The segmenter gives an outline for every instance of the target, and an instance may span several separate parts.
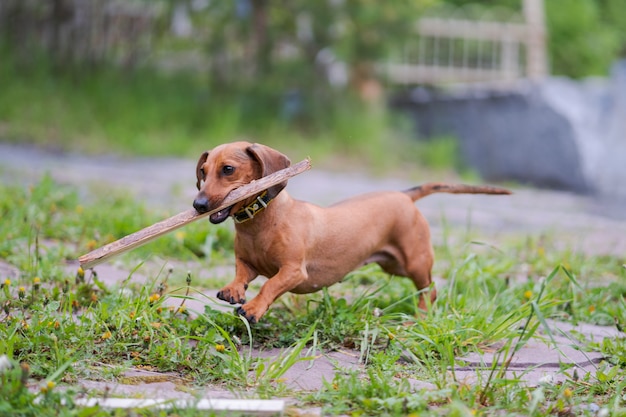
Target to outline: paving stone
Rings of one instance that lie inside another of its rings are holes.
[[[517,189],[515,195],[506,197],[438,195],[419,201],[418,206],[430,220],[435,241],[442,241],[445,224],[468,227],[483,241],[494,245],[513,236],[527,236],[538,238],[546,234],[553,234],[563,247],[592,254],[623,256],[626,251],[626,220],[622,215],[612,216],[613,210],[606,210],[614,204],[620,214],[623,207],[616,203],[570,193]],[[95,185],[101,187],[110,186],[131,191],[136,196],[155,206],[174,211],[187,209],[195,194],[194,161],[165,159],[158,160],[159,170],[147,169],[156,163],[153,159],[123,159],[111,157],[87,157],[80,155],[54,154],[35,149],[0,143],[0,180],[24,184],[36,182],[46,171],[58,181],[75,185],[84,190]],[[580,376],[595,369],[602,357],[596,352],[582,352],[577,341],[579,337],[600,342],[601,338],[622,336],[615,328],[581,324],[577,326],[549,321],[552,334],[557,343],[555,348],[544,329],[542,338],[533,338],[514,356],[506,375],[512,378],[519,378],[529,385],[535,385],[549,379],[556,383],[570,376],[575,366]],[[253,395],[253,391],[234,393],[219,387],[186,387],[174,374],[150,373],[131,369],[115,382],[80,380],[78,385],[83,386],[88,392],[136,398],[242,398]],[[296,197],[325,205],[346,197],[371,190],[408,188],[415,183],[404,179],[378,179],[356,174],[340,174],[313,170],[291,180],[288,190]],[[363,371],[363,365],[358,363],[359,352],[347,351],[318,353],[313,361],[300,361],[283,375],[287,387],[294,390],[317,391],[337,373],[352,370]],[[477,372],[478,367],[491,364],[496,358],[493,350],[460,358],[455,370],[448,370],[459,380],[478,384],[488,376],[487,371]],[[116,285],[128,278],[129,270],[122,263],[108,262],[97,266],[98,277],[108,285]],[[13,278],[20,271],[4,261],[0,261],[0,274]],[[217,272],[206,271],[207,265],[184,265],[194,270],[194,276],[209,276]],[[253,355],[265,358],[279,357],[281,350],[254,351]],[[191,311],[204,311],[204,302],[188,300],[186,304]],[[133,276],[133,282],[147,282],[147,276],[154,276],[140,269]],[[416,379],[408,379],[415,389],[435,387]],[[232,266],[220,267],[219,274],[225,278],[232,276]],[[214,300],[216,289],[205,289],[208,300]],[[212,308],[233,309],[225,303],[216,303]],[[78,268],[75,262],[65,266],[71,272]],[[445,285],[445,281],[438,279],[438,285]],[[174,306],[179,300],[169,299]],[[155,180],[162,187],[154,187]]]
[[[545,381],[552,383],[559,383],[572,378],[575,368],[579,377],[584,377],[588,372],[594,373],[604,358],[600,352],[585,352],[585,346],[580,340],[581,335],[586,341],[600,340],[605,337],[619,337],[619,332],[613,327],[584,324],[576,326],[566,323],[549,320],[550,335],[545,329],[540,331],[540,335],[529,340],[511,359],[505,375],[509,378],[516,378],[533,386]],[[486,378],[495,361],[497,370],[510,358],[510,354],[506,356],[497,354],[497,349],[479,354],[475,352],[460,359],[466,364],[455,369],[455,373],[458,379],[473,383],[477,383],[477,370],[485,369],[479,374]]]

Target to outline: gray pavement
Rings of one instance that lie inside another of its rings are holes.
[[[626,255],[626,203],[616,200],[599,200],[595,197],[515,187],[513,196],[499,197],[472,195],[442,195],[430,196],[418,202],[418,206],[430,221],[435,241],[442,238],[442,218],[449,224],[470,227],[481,240],[496,245],[503,239],[514,237],[553,235],[561,246],[591,254]],[[172,214],[189,208],[195,193],[195,160],[160,158],[143,159],[56,153],[33,148],[0,143],[0,181],[25,185],[37,181],[43,174],[50,174],[56,181],[74,185],[85,191],[112,187],[129,192],[151,205],[169,210]],[[594,370],[601,358],[599,353],[586,353],[578,348],[580,334],[589,340],[618,336],[616,328],[587,325],[572,326],[564,323],[549,322],[556,344],[548,337],[534,339],[517,353],[508,370],[509,375],[515,375],[532,385],[545,381],[560,381],[577,368],[580,375]],[[403,178],[377,178],[364,173],[352,173],[317,170],[313,160],[313,169],[291,180],[287,189],[294,197],[325,205],[358,193],[383,189],[403,189],[415,185],[408,174]],[[131,369],[118,382],[86,381],[79,382],[88,390],[102,391],[106,386],[114,395],[134,397],[138,395],[168,398],[182,398],[193,395],[187,390],[181,391],[176,375],[156,374]],[[318,354],[313,361],[298,362],[285,376],[287,386],[293,389],[311,391],[319,389],[325,380],[331,381],[335,372],[344,369],[362,369],[358,362],[358,352],[344,351]],[[480,355],[473,354],[460,359],[456,367],[448,371],[458,379],[473,383],[481,375],[476,369],[490,366],[495,359],[491,352]],[[114,262],[98,266],[99,276],[112,283],[127,278],[127,271]],[[197,394],[209,398],[246,397],[254,393],[233,393],[209,387]],[[277,356],[280,351],[254,352],[260,356]],[[0,269],[14,273],[11,266],[0,262]],[[421,381],[412,381],[416,388],[429,387]],[[221,272],[227,277],[233,271],[226,266]],[[564,364],[572,366],[568,371],[562,371]],[[208,290],[207,295],[214,296],[215,290]],[[422,182],[439,179],[426,177]],[[75,271],[76,263],[67,267]]]
[[[488,238],[525,235],[536,236],[557,234],[562,245],[588,253],[622,255],[626,253],[626,201],[567,193],[516,187],[512,196],[501,197],[474,195],[432,195],[416,203],[431,223],[435,240],[440,233],[443,218],[450,225],[463,225]],[[50,174],[56,181],[74,185],[85,191],[107,190],[111,187],[127,192],[150,205],[176,212],[188,209],[195,195],[195,160],[164,158],[128,158],[112,156],[89,156],[46,151],[35,148],[0,143],[0,181],[25,185],[35,182],[45,174]],[[376,190],[401,190],[424,182],[441,180],[437,178],[425,178],[417,182],[410,180],[411,172],[404,177],[386,178],[374,177],[362,172],[334,172],[316,169],[313,160],[313,169],[290,180],[287,190],[294,197],[322,205],[327,205],[353,195]]]

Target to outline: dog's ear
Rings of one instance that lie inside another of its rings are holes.
[[[264,177],[290,166],[291,162],[288,157],[276,150],[261,144],[254,144],[246,148],[247,153],[261,165],[261,176]],[[285,181],[275,186],[271,187],[268,191],[272,197],[276,196],[280,191],[286,187],[288,181]]]
[[[205,151],[200,157],[197,163],[196,170],[197,183],[196,184],[198,190],[200,190],[201,182],[205,180],[206,178],[206,173],[201,169],[203,164],[205,163],[208,157],[209,153],[208,151]]]

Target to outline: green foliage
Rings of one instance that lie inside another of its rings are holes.
[[[158,75],[148,70],[127,75],[95,69],[89,76],[71,71],[63,73],[53,72],[45,59],[40,65],[39,71],[25,70],[7,54],[3,54],[7,59],[0,64],[0,77],[11,80],[0,99],[0,119],[5,125],[3,136],[14,141],[31,142],[47,145],[58,144],[67,146],[69,141],[75,150],[104,153],[113,151],[152,154],[184,154],[191,146],[189,138],[203,136],[207,125],[205,108],[207,98],[201,84],[191,78],[183,77],[173,80]],[[213,140],[223,140],[233,134],[227,105],[220,117],[207,120],[215,123],[213,133],[224,133]],[[197,144],[193,148],[204,148],[205,144]]]
[[[453,168],[458,172],[468,176],[473,175],[461,160],[461,152],[459,148],[459,143],[456,138],[449,136],[437,137],[427,141],[417,141],[415,148],[415,152],[420,165],[435,171],[444,171]]]
[[[413,413],[426,412],[429,408],[429,402],[433,400],[433,396],[422,392],[412,392],[410,385],[406,379],[400,380],[396,379],[393,372],[372,368],[368,368],[366,378],[353,371],[346,376],[338,376],[331,382],[325,383],[325,389],[312,396],[313,400],[323,402],[328,405],[325,411],[330,414],[337,415],[352,413],[368,415],[406,415]]]
[[[433,275],[447,277],[447,284],[438,287],[439,297],[426,313],[418,309],[419,295],[408,279],[387,276],[378,267],[368,266],[349,275],[342,284],[309,296],[285,294],[273,305],[260,324],[251,326],[239,316],[213,308],[214,302],[191,273],[185,284],[177,287],[169,281],[169,274],[154,276],[139,284],[129,278],[117,284],[105,285],[94,271],[75,271],[57,266],[66,258],[57,254],[74,254],[81,235],[104,219],[76,216],[77,192],[46,179],[27,191],[3,186],[0,190],[1,215],[11,221],[1,223],[2,260],[22,267],[19,277],[0,277],[0,356],[13,365],[0,369],[0,413],[10,409],[20,415],[102,416],[114,413],[97,408],[75,407],[75,392],[57,386],[72,386],[78,378],[112,379],[132,383],[122,372],[132,366],[177,373],[182,385],[215,385],[234,390],[252,392],[261,397],[294,396],[304,405],[322,405],[324,414],[405,415],[411,413],[450,415],[513,413],[540,416],[566,413],[585,414],[592,401],[617,416],[624,412],[623,393],[626,340],[623,336],[588,342],[580,348],[602,352],[607,359],[591,373],[568,378],[563,384],[527,387],[505,373],[510,355],[536,336],[550,340],[549,319],[575,323],[590,322],[626,328],[626,269],[621,258],[588,256],[557,248],[549,237],[512,242],[498,248],[478,243],[456,246],[448,244],[434,248],[439,256]],[[281,379],[295,364],[338,349],[355,353],[363,370],[340,372],[317,393],[291,392]],[[454,373],[466,354],[490,350],[500,359],[494,366],[476,370],[477,384],[468,384]],[[58,247],[53,257],[16,242],[16,237],[35,229]],[[132,200],[121,199],[107,211],[130,212],[138,208]],[[256,357],[251,349],[286,348],[277,358]],[[84,214],[102,207],[104,200],[82,200]],[[164,248],[160,255],[187,260],[188,252]],[[192,300],[206,306],[202,311],[191,310]],[[417,380],[430,385],[427,390],[415,386]],[[177,415],[196,415],[191,411],[175,410]],[[115,229],[114,223],[99,227]],[[154,214],[144,211],[143,219]]]
[[[299,157],[335,154],[343,162],[347,160],[378,169],[395,165],[405,155],[396,125],[398,117],[391,117],[380,104],[362,103],[358,89],[331,88],[319,59],[320,51],[332,52],[337,58],[355,68],[359,66],[358,84],[373,77],[370,61],[383,58],[431,0],[419,0],[378,4],[361,0],[345,2],[209,2],[208,8],[191,14],[199,34],[189,41],[174,39],[165,33],[155,39],[155,50],[173,51],[173,61],[177,51],[205,46],[211,69],[206,73],[195,70],[168,75],[144,67],[124,72],[102,65],[88,66],[84,63],[67,62],[62,65],[50,55],[55,52],[33,48],[30,54],[21,54],[22,44],[0,43],[0,78],[8,80],[0,97],[0,138],[17,142],[27,142],[77,151],[196,156],[199,151],[239,138],[246,138],[280,148]],[[30,5],[24,7],[22,18],[27,18]],[[390,155],[387,160],[380,155]]]
[[[197,21],[211,29],[206,37],[207,49],[210,56],[219,56],[230,62],[212,62],[213,78],[217,83],[263,79],[270,84],[280,79],[283,86],[307,89],[324,87],[324,81],[316,75],[315,67],[319,64],[319,52],[323,50],[331,51],[353,69],[360,63],[369,63],[384,58],[388,51],[411,30],[416,19],[426,7],[435,4],[437,0],[394,1],[381,3],[364,0],[352,0],[337,2],[309,2],[300,0],[273,2],[211,2],[207,9],[194,15]],[[290,52],[285,54],[277,53],[281,46],[290,48]],[[248,49],[252,52],[239,54],[237,58],[233,58],[233,51],[242,51]],[[280,68],[291,68],[291,72]]]
[[[204,78],[188,74],[164,75],[147,69],[129,73],[94,69],[89,74],[71,71],[55,72],[43,59],[39,70],[23,68],[6,49],[0,56],[0,78],[9,80],[0,96],[0,139],[21,143],[29,143],[87,153],[111,153],[197,157],[201,151],[237,139],[248,139],[273,146],[296,158],[334,155],[342,160],[379,169],[411,161],[412,154],[403,151],[410,147],[409,140],[397,129],[399,116],[394,118],[386,110],[366,105],[353,96],[335,92],[321,97],[303,92],[298,95],[299,110],[292,114],[285,110],[284,84],[232,87],[225,91],[214,90]]]
[[[595,0],[545,0],[547,25],[549,33],[549,54],[553,73],[578,78],[593,75],[606,75],[613,61],[617,58],[621,48],[626,44],[622,22],[618,22],[623,13],[618,11],[613,18],[608,8],[616,9],[618,3],[622,9],[624,2],[604,2]]]
[[[603,20],[611,27],[618,32],[620,44],[619,56],[623,58],[626,57],[626,14],[623,12],[624,4],[622,0],[599,0],[600,8],[600,12]]]
[[[354,65],[364,62],[373,62],[383,59],[396,44],[406,38],[407,34],[412,32],[416,21],[426,8],[437,3],[436,0],[391,1],[382,3],[365,0],[350,0],[333,5],[332,2],[318,3],[314,6],[308,2],[311,14],[315,16],[321,7],[331,8],[325,13],[334,17],[334,27],[326,25],[321,21],[317,22],[318,30],[325,30],[330,32],[326,37],[332,39],[334,34],[334,42],[331,46],[339,57]]]
[[[544,0],[547,35],[549,64],[552,74],[579,78],[598,75],[603,76],[607,75],[613,62],[626,55],[626,16],[623,12],[624,6],[623,0]],[[487,0],[472,2],[461,0],[443,0],[442,3],[449,4],[469,10],[477,9],[487,16],[491,10],[505,8],[521,13],[523,1],[519,0]]]
[[[359,0],[340,2],[267,2],[265,14],[253,8],[264,2],[249,2],[250,10],[240,10],[242,2],[210,2],[208,8],[192,14],[196,27],[203,28],[192,40],[178,40],[164,34],[155,41],[156,50],[196,49],[203,44],[210,59],[210,72],[189,71],[166,75],[148,67],[125,71],[102,65],[93,68],[71,62],[60,66],[47,52],[33,47],[24,55],[22,46],[0,41],[0,79],[5,80],[0,97],[0,139],[21,143],[25,142],[86,152],[105,152],[196,157],[200,151],[234,139],[245,138],[275,146],[296,157],[335,155],[340,163],[357,163],[378,171],[409,162],[458,168],[449,141],[436,141],[416,151],[419,145],[407,145],[410,140],[404,123],[381,106],[363,103],[358,85],[373,78],[371,62],[385,59],[389,51],[401,45],[411,23],[426,10],[444,2],[467,8],[475,7],[462,1],[424,0],[379,3]],[[550,61],[555,73],[577,77],[605,73],[626,43],[626,32],[621,0],[545,0],[549,34]],[[355,88],[331,87],[318,59],[320,51],[331,52],[340,61],[346,63]],[[479,2],[477,9],[521,8],[514,0]],[[244,51],[252,51],[262,29],[264,45],[256,55]],[[254,23],[264,15],[265,26]],[[429,154],[421,160],[419,154]]]
[[[65,392],[55,389],[57,379],[51,378],[41,384],[38,392],[31,391],[28,386],[29,374],[29,368],[26,363],[20,365],[17,361],[7,360],[6,356],[1,359],[6,362],[0,372],[0,414],[18,417],[58,416],[63,417],[101,417],[111,415],[98,407],[87,409],[77,409],[73,403],[74,391]]]
[[[32,278],[48,274],[62,281],[61,264],[67,259],[75,259],[82,254],[148,226],[167,217],[166,213],[156,214],[131,197],[105,191],[106,198],[97,196],[101,190],[95,190],[95,195],[87,198],[95,199],[93,205],[86,206],[76,190],[60,185],[47,176],[28,189],[4,184],[0,184],[0,216],[4,219],[0,224],[0,257],[20,268],[27,277]],[[175,256],[181,259],[195,259],[212,255],[214,259],[232,252],[233,244],[233,231],[222,226],[216,227],[204,222],[198,222],[192,227],[188,227],[150,243],[134,252],[135,259],[143,259],[153,256]]]

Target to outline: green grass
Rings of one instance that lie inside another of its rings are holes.
[[[0,201],[0,215],[4,219],[0,225],[0,256],[20,269],[26,277],[33,278],[52,269],[62,261],[72,259],[95,248],[111,242],[156,222],[173,213],[157,213],[140,204],[132,202],[130,196],[112,192],[103,193],[108,197],[91,196],[93,202],[89,207],[83,204],[84,199],[73,189],[54,183],[48,176],[28,190],[0,184],[0,193],[5,196]],[[138,249],[134,256],[147,259],[151,254],[169,256],[184,260],[211,256],[214,260],[231,253],[233,245],[233,235],[226,227],[213,227],[201,222],[191,228],[185,228]],[[115,216],[109,216],[110,212],[115,212]]]
[[[29,189],[0,185],[0,259],[20,269],[20,277],[0,277],[0,352],[14,367],[0,371],[0,412],[20,416],[50,415],[77,416],[124,415],[152,415],[145,411],[128,414],[72,406],[76,393],[73,383],[80,378],[124,381],[123,371],[136,366],[176,374],[188,388],[210,384],[260,397],[295,396],[303,406],[320,406],[327,414],[372,415],[488,415],[493,414],[534,415],[593,415],[586,407],[593,402],[613,415],[625,415],[626,338],[620,337],[588,342],[585,349],[603,352],[607,357],[596,372],[558,384],[547,384],[532,388],[504,376],[505,365],[498,365],[483,374],[477,372],[478,384],[467,384],[450,371],[464,354],[495,348],[504,360],[540,331],[546,332],[546,319],[626,326],[626,269],[623,258],[590,256],[554,249],[549,238],[506,243],[497,249],[487,245],[439,246],[434,275],[447,277],[449,284],[439,290],[439,298],[427,313],[417,310],[418,295],[408,279],[390,277],[372,265],[350,274],[343,284],[310,296],[285,295],[275,303],[259,325],[251,326],[235,314],[214,309],[214,300],[201,292],[207,283],[191,272],[186,279],[173,280],[169,271],[159,271],[143,282],[132,280],[133,268],[170,259],[177,262],[232,262],[232,230],[199,223],[179,236],[169,235],[125,256],[129,278],[109,286],[93,271],[72,270],[64,265],[89,249],[145,226],[160,216],[122,195],[105,199],[94,196],[79,200],[77,192],[46,179]],[[340,372],[318,392],[290,392],[280,377],[302,357],[339,349],[354,350],[364,365],[362,372]],[[251,355],[251,348],[287,348],[278,359],[259,359]],[[204,311],[190,311],[187,300],[199,300],[206,304]],[[411,378],[432,384],[432,389],[412,389]],[[169,410],[170,415],[194,415],[193,411]],[[116,211],[115,220],[108,219],[103,213]]]
[[[165,75],[149,69],[142,69],[126,73],[106,68],[83,70],[69,66],[62,71],[54,68],[44,56],[33,58],[25,65],[0,44],[0,77],[3,81],[0,97],[0,141],[32,144],[45,147],[87,153],[109,153],[150,156],[174,156],[196,158],[203,151],[221,143],[244,139],[263,143],[281,150],[297,161],[310,155],[318,167],[346,167],[378,173],[389,171],[402,172],[409,166],[414,173],[424,167],[451,173],[457,166],[458,152],[453,139],[422,143],[412,140],[410,121],[402,116],[386,110],[382,104],[374,106],[363,103],[345,92],[335,92],[333,97],[302,97],[302,114],[291,118],[284,116],[282,85],[268,91],[254,87],[227,86],[226,91],[215,91],[201,74],[186,74]]]

